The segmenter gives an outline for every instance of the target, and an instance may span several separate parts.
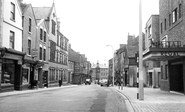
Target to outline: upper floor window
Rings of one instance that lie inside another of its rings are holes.
[[[31,56],[31,41],[32,40],[28,39],[28,52],[27,50],[29,56],[30,54]]]
[[[52,34],[55,35],[55,30],[56,24],[54,20],[52,20]]]
[[[183,5],[179,4],[179,18],[183,17],[182,16],[182,6]]]
[[[14,43],[15,33],[12,31],[10,31],[10,40],[9,47],[13,49],[14,49]]]
[[[171,14],[169,14],[169,26],[171,26]]]
[[[39,59],[42,60],[42,47],[40,47],[40,52]]]
[[[172,16],[172,23],[175,23],[177,20],[177,7],[174,11],[173,9]]]
[[[15,20],[15,4],[11,2],[11,9],[10,13],[11,13],[10,19],[13,20]]]
[[[164,30],[168,29],[167,28],[166,18],[164,21]]]
[[[161,22],[161,35],[163,32],[163,24]]]
[[[46,42],[46,31],[44,31],[44,42]]]
[[[43,60],[46,61],[46,49],[43,49]]]
[[[29,32],[31,32],[31,27],[32,21],[31,23],[31,18],[29,18]]]
[[[149,37],[151,34],[152,36],[151,26],[151,24],[148,28]]]
[[[40,27],[40,40],[42,40],[43,32],[43,31]]]
[[[57,44],[59,47],[59,37],[61,36],[57,35]]]

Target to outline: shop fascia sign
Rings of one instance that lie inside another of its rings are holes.
[[[184,48],[182,47],[181,46],[181,41],[159,41],[153,42],[152,40],[151,44],[151,48],[157,48],[161,50],[159,51],[162,57],[163,56],[180,56],[179,53],[178,48]]]

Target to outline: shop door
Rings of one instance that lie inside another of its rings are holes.
[[[171,69],[170,80],[170,89],[171,91],[175,91],[184,93],[183,78],[183,65],[182,64],[178,64],[176,65],[172,65]]]

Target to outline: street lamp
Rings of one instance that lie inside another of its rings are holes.
[[[110,45],[106,45],[107,47],[110,46],[112,49],[113,54],[113,58],[112,61],[113,65],[112,70],[113,68],[112,72],[113,80],[112,78],[113,87],[114,85],[114,50],[112,46]]]

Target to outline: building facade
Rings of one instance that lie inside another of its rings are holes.
[[[165,0],[159,0],[159,38],[155,40],[153,40],[151,45],[148,49],[150,50],[144,51],[143,59],[146,60],[161,61],[161,65],[160,66],[161,70],[160,85],[160,89],[166,91],[174,91],[178,92],[185,93],[185,62],[184,58],[185,54],[184,43],[185,43],[184,38],[185,35],[184,30],[185,23],[184,20],[185,14],[183,10],[185,6],[185,2],[182,0],[173,1]]]
[[[22,52],[22,34],[23,30],[22,23],[22,13],[21,9],[17,0],[1,0],[1,13],[0,15],[2,19],[0,24],[1,26],[1,37],[0,50],[1,54],[0,65],[0,91],[13,90],[22,90],[22,66],[23,62],[22,60],[24,59],[25,53]]]
[[[49,38],[48,47],[48,57],[49,55],[48,62],[49,66],[48,67],[48,86],[58,86],[60,81],[63,84],[68,84],[68,46],[68,40],[64,35],[60,33],[60,23],[58,20],[56,13],[55,4],[53,3],[52,7],[35,7],[33,8],[35,15],[36,19],[39,20],[44,19],[48,28],[48,34]]]
[[[145,31],[145,50],[147,50],[151,45],[152,40],[159,40],[159,15],[151,15],[151,16],[147,22],[146,24]],[[161,75],[159,74],[161,74],[160,67],[160,61],[146,61],[147,77],[147,86],[157,88],[155,87],[160,87],[160,79]]]

